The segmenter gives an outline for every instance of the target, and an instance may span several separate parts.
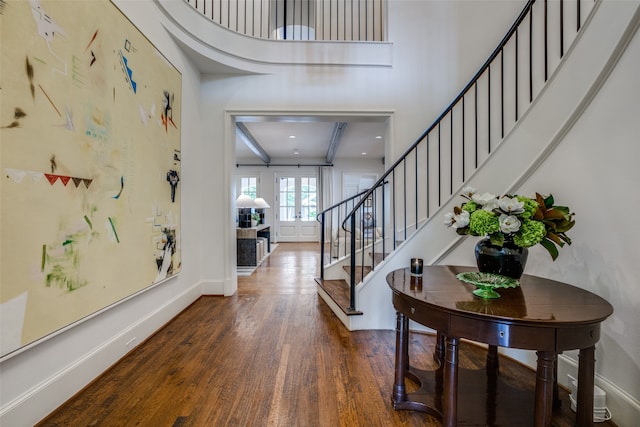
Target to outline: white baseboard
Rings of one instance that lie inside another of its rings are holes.
[[[201,288],[201,295],[225,295],[225,283],[222,281],[204,281],[200,282]]]
[[[606,392],[606,405],[612,415],[612,420],[618,427],[633,427],[637,426],[640,419],[640,401],[636,399],[605,378],[596,374],[595,379],[595,384]],[[558,383],[568,388],[567,375],[577,378],[578,365],[577,361],[565,355],[558,355]]]
[[[16,427],[30,426],[38,422],[57,408],[123,357],[136,346],[150,336],[196,300],[202,295],[200,282],[181,293],[129,327],[111,338],[62,369],[56,372],[21,395],[0,408],[0,425]]]

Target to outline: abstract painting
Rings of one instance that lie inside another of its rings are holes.
[[[0,14],[0,168],[2,172],[0,183],[0,358],[6,358],[128,297],[179,274],[181,267],[180,223],[181,168],[181,74],[111,1],[3,0]]]

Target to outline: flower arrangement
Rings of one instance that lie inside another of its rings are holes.
[[[517,195],[506,195],[499,197],[490,193],[477,194],[475,188],[464,187],[461,194],[467,201],[460,206],[455,207],[454,212],[445,214],[445,225],[455,229],[459,235],[488,236],[492,244],[502,247],[506,241],[511,241],[517,246],[525,248],[540,244],[548,251],[554,261],[558,255],[558,246],[563,247],[565,243],[571,245],[571,240],[566,234],[575,224],[573,218],[574,214],[565,206],[556,206],[552,195],[544,197],[536,192],[535,199]]]

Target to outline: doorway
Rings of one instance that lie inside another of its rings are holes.
[[[276,183],[277,187],[275,196],[277,207],[275,215],[275,225],[277,230],[278,242],[319,242],[318,224],[316,217],[318,210],[318,188],[317,184],[318,178],[317,174],[299,174],[283,173],[276,175]]]

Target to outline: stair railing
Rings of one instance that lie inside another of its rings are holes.
[[[370,190],[364,190],[324,210],[317,215],[316,219],[320,224],[321,259],[320,266],[320,278],[324,280],[325,274],[325,266],[341,258],[340,254],[347,255],[347,240],[344,236],[355,234],[357,240],[374,242],[370,236],[371,226],[372,222],[364,220],[362,228],[354,227],[346,227],[343,220],[347,217],[361,197]]]
[[[554,2],[529,0],[522,11],[497,47],[466,86],[444,111],[388,169],[372,187],[360,197],[343,221],[343,227],[354,230],[363,225],[363,216],[371,213],[383,230],[381,239],[372,246],[377,250],[381,249],[383,258],[387,256],[386,247],[394,250],[432,216],[435,211],[449,200],[479,166],[485,161],[538,95],[565,54],[566,48],[575,38],[586,18],[585,5],[592,7],[594,3],[577,0],[575,14],[565,14],[565,1]],[[350,310],[356,310],[356,285],[364,276],[364,251],[356,257],[356,233],[350,233]],[[382,182],[390,183],[386,193]],[[359,260],[361,274],[357,276]]]

